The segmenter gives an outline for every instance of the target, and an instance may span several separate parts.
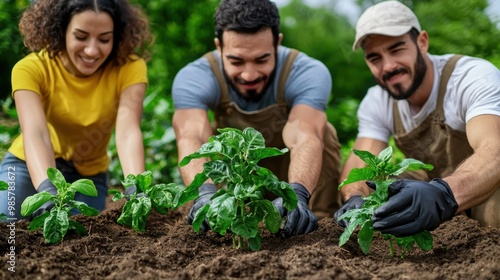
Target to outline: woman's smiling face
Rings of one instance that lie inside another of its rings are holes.
[[[113,48],[113,35],[114,25],[112,17],[108,13],[102,12],[97,12],[89,10],[74,15],[69,22],[66,32],[66,53],[61,56],[65,68],[71,73],[79,77],[85,77],[94,74],[109,56]]]

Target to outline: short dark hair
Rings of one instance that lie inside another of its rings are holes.
[[[416,28],[413,27],[408,33],[409,34],[411,38],[414,43],[417,43],[417,39],[420,34],[420,30],[419,32]]]
[[[271,28],[274,43],[277,47],[280,30],[280,18],[278,8],[274,2],[267,0],[222,0],[216,11],[214,18],[215,22],[216,35],[222,47],[222,36],[224,31],[234,31],[240,33],[254,34],[266,28]]]

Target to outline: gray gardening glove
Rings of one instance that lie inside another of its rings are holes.
[[[189,212],[187,219],[187,224],[192,224],[194,220],[197,211],[204,206],[211,202],[211,197],[217,192],[217,188],[214,184],[210,183],[206,183],[199,187],[199,197],[193,201],[194,203]],[[200,232],[206,232],[211,229],[209,223],[206,218],[202,223],[200,227]]]
[[[450,187],[446,182],[441,179],[434,179],[429,182],[414,180],[404,179],[393,182],[389,187],[389,197],[387,201],[374,211],[372,219],[373,223],[373,228],[380,231],[384,234],[391,234],[397,237],[401,237],[410,236],[425,230],[431,231],[437,228],[441,223],[450,219],[454,216],[458,208],[458,204],[455,199]]]
[[[137,189],[136,185],[130,185],[129,187],[125,188],[124,194],[129,195],[131,195],[135,193]],[[138,198],[146,196],[143,192],[141,192],[136,195],[136,198]],[[127,199],[128,201],[128,198]]]
[[[339,220],[340,217],[348,211],[352,209],[358,209],[362,207],[365,201],[364,202],[363,196],[359,195],[353,195],[346,201],[344,203],[341,208],[334,213],[334,222],[338,223],[339,225],[343,227],[347,227],[348,223],[345,219]]]
[[[298,200],[297,207],[289,213],[283,205],[283,199],[280,197],[272,201],[279,211],[282,217],[286,215],[287,217],[284,229],[283,230],[285,237],[289,237],[295,235],[301,235],[306,234],[315,230],[318,228],[318,222],[317,218],[308,206],[310,195],[308,191],[304,186],[299,183],[291,183],[290,185],[296,194]]]
[[[53,195],[55,195],[59,192],[57,192],[57,188],[53,185],[49,178],[47,178],[40,184],[37,190],[38,194],[44,191],[49,193]],[[38,209],[32,214],[32,218],[35,218],[50,210],[55,206],[53,202],[49,201],[45,203]]]

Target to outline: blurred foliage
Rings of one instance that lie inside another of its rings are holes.
[[[148,63],[149,86],[144,106],[143,130],[147,169],[152,171],[156,182],[181,182],[177,166],[177,152],[174,133],[171,124],[173,109],[171,98],[171,88],[174,76],[182,67],[214,48],[213,40],[214,34],[213,14],[220,0],[130,0],[142,7],[150,19],[152,30],[156,38],[152,58]],[[332,94],[327,111],[328,120],[336,127],[340,141],[343,145],[342,150],[345,159],[349,153],[357,132],[357,123],[356,112],[360,101],[369,87],[375,84],[370,72],[365,64],[362,51],[353,52],[351,48],[355,33],[354,28],[345,16],[338,14],[333,7],[340,0],[332,0],[320,7],[311,7],[304,4],[304,0],[291,0],[288,5],[280,7],[281,28],[284,35],[283,45],[299,49],[308,55],[325,63],[331,73],[333,83]],[[404,3],[413,8],[420,20],[423,29],[428,31],[430,40],[430,54],[459,53],[482,57],[500,67],[500,32],[486,14],[487,0],[464,0],[460,1],[446,0],[421,0],[417,1],[403,0]],[[17,26],[20,15],[29,2],[28,0],[2,0],[0,4],[0,77],[0,100],[3,100],[1,118],[16,119],[15,109],[8,97],[11,91],[10,80],[10,71],[15,63],[26,54]],[[18,125],[9,121],[0,123],[0,159],[4,150],[19,131]],[[115,185],[123,178],[114,143],[112,140],[109,153],[112,160],[110,168]],[[362,10],[379,1],[367,0],[356,0]]]

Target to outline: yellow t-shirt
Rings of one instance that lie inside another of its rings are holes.
[[[133,57],[120,67],[110,64],[89,77],[76,77],[68,72],[59,58],[50,59],[44,50],[38,53],[31,53],[17,63],[12,70],[12,96],[19,90],[27,90],[32,91],[40,95],[45,113],[56,158],[61,158],[73,162],[79,173],[85,176],[93,175],[106,171],[109,164],[107,148],[111,135],[115,127],[118,106],[121,93],[129,86],[140,83],[148,83],[146,62],[141,58]],[[23,135],[21,134],[14,141],[8,151],[20,159],[25,160],[23,145]]]

